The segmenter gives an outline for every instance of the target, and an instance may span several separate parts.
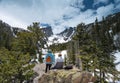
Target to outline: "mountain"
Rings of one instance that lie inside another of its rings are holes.
[[[23,32],[28,31],[22,28],[15,27],[11,27],[10,25],[6,23],[1,20],[0,21],[0,34],[6,33],[12,36],[14,36],[19,32]],[[43,26],[40,25],[40,26],[43,30],[43,32],[47,35],[45,36],[50,37],[52,35],[53,35],[52,29],[50,25],[43,25],[45,26],[41,25]]]
[[[77,28],[73,27],[69,27],[65,28],[65,30],[57,34],[53,34],[52,28],[53,28],[55,27],[51,27],[50,24],[45,23],[41,23],[40,26],[43,30],[43,31],[46,35],[47,36],[49,41],[48,42],[52,44],[53,43],[62,43],[70,41],[72,37],[75,33],[75,29]],[[117,48],[120,48],[120,27],[119,29],[120,25],[119,26],[120,22],[120,12],[113,14],[108,16],[104,18],[104,23],[105,21],[107,25],[108,23],[108,28],[110,29],[110,33],[112,30],[112,34],[114,35],[114,42]],[[21,28],[13,27],[12,27],[8,24],[4,22],[0,21],[0,41],[2,38],[1,34],[5,33],[11,37],[16,35],[18,32],[23,31],[27,31]],[[94,23],[89,24],[85,25],[86,30],[87,28],[88,33],[91,33],[92,27],[93,25],[94,27]],[[103,21],[101,21],[97,23],[100,25],[98,26],[103,27],[102,25]]]
[[[23,32],[27,31],[21,28],[13,27],[11,27],[12,29],[12,33],[13,31],[14,36],[19,32]]]
[[[2,39],[2,36],[1,35],[4,34],[9,35],[9,37],[12,37],[13,35],[11,30],[11,26],[10,25],[6,23],[1,20],[0,19],[0,39]]]
[[[65,43],[71,40],[72,37],[75,31],[75,28],[71,27],[69,27],[67,28],[61,32],[57,34],[55,34],[49,37],[48,40],[49,40],[48,43],[50,45],[54,43]]]
[[[48,24],[40,24],[40,29],[41,27],[43,31],[47,37],[49,37],[53,35],[52,29],[50,25]],[[13,27],[12,28],[13,34],[15,35],[19,32],[21,32],[28,31],[21,28]]]
[[[53,35],[53,32],[51,26],[48,24],[41,23],[40,26],[43,30],[47,37],[49,37]]]
[[[4,46],[9,49],[10,49],[10,43],[13,37],[12,29],[11,26],[1,20],[0,21],[0,47],[4,47]]]
[[[114,39],[113,37],[115,45],[117,48],[120,48],[120,27],[119,29],[120,25],[119,26],[120,23],[120,12],[117,13],[109,15],[106,17],[104,18],[103,16],[103,20],[98,22],[99,27],[101,27],[101,28],[106,26],[103,26],[103,22],[105,22],[107,27],[108,27],[109,31],[109,33],[110,31],[112,35],[113,33]],[[52,35],[49,39],[51,42],[58,43],[63,43],[68,41],[71,40],[72,37],[75,33],[75,29],[77,28],[73,27],[75,28],[71,27],[66,28],[64,31],[63,31],[57,34]],[[91,30],[93,29],[94,23],[89,24],[85,25],[85,27],[89,34],[91,34]]]
[[[71,37],[74,32],[74,28],[70,27],[68,28],[65,29],[65,30],[58,34],[56,34],[64,37],[67,38]]]

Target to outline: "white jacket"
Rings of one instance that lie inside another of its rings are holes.
[[[61,56],[57,58],[55,62],[57,63],[58,62],[64,62],[63,58]]]

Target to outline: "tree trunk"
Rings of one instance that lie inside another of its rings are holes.
[[[100,83],[102,83],[102,72],[100,67]]]

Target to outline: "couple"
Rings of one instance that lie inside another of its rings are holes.
[[[46,66],[45,73],[47,73],[48,69],[50,70],[53,63],[54,65],[55,66],[51,68],[53,69],[62,69],[64,60],[63,59],[61,54],[59,54],[57,59],[56,60],[55,62],[55,55],[52,55],[54,54],[50,51],[49,50],[47,55],[46,53],[45,60]]]

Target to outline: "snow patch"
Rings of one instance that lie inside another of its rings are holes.
[[[120,62],[120,52],[118,52],[114,54],[116,58],[116,59],[115,63]],[[120,70],[120,65],[119,63],[116,67],[119,72]]]
[[[50,36],[48,39],[48,43],[47,41],[48,45],[49,46],[53,44],[61,43],[65,43],[69,41],[67,40],[65,40],[63,36],[55,35]],[[70,39],[69,38],[69,40],[70,40]]]

